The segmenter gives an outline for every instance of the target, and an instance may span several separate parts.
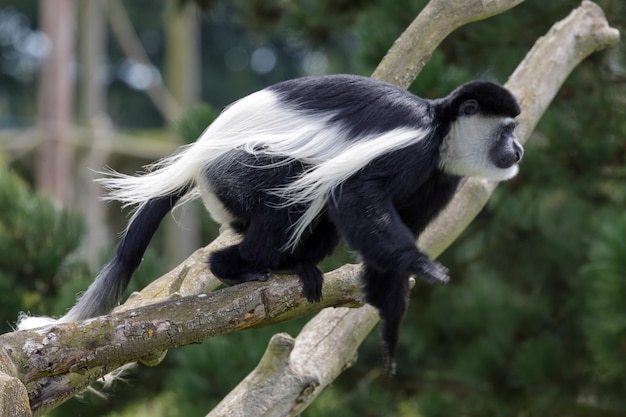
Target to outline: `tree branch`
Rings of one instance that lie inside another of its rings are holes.
[[[373,73],[372,78],[386,81],[407,89],[431,57],[432,53],[436,48],[448,35],[461,26],[499,14],[523,2],[524,0],[459,1],[439,0],[431,0],[417,17],[394,43]]]
[[[18,377],[27,388],[31,398],[31,409],[38,414],[48,411],[106,374],[127,363],[141,360],[146,357],[155,364],[160,361],[160,352],[173,348],[202,341],[208,338],[247,328],[262,327],[310,314],[330,306],[359,306],[361,297],[359,281],[359,266],[346,265],[328,274],[321,303],[309,303],[303,296],[300,282],[292,276],[277,276],[262,285],[255,283],[243,284],[218,291],[180,298],[170,296],[171,300],[132,309],[119,309],[113,314],[75,323],[52,325],[37,329],[14,332],[0,336],[0,344],[18,371],[12,375]],[[183,281],[189,270],[184,268],[177,279]],[[140,302],[135,296],[134,303]]]

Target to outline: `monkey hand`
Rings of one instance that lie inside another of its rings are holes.
[[[428,262],[422,262],[416,273],[417,276],[426,282],[430,284],[439,283],[447,283],[449,280],[448,269],[444,266],[438,262],[432,260],[428,260]]]

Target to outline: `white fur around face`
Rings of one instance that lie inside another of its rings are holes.
[[[499,129],[505,124],[512,122],[511,118],[502,118],[478,116],[462,116],[452,123],[449,134],[444,139],[440,149],[441,160],[439,165],[443,171],[451,175],[472,176],[498,181],[506,180],[515,176],[519,169],[517,164],[505,169],[499,168],[493,164],[489,156],[491,147]]]

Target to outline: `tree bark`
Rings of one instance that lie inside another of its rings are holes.
[[[395,42],[373,73],[372,78],[386,81],[407,89],[428,61],[436,48],[448,35],[461,26],[499,14],[523,2],[523,0],[460,1],[438,0],[431,0],[418,16]]]
[[[213,290],[218,284],[206,269],[205,259],[210,251],[233,242],[237,237],[226,231],[209,246],[198,251],[180,266],[133,296],[111,315],[79,322],[10,333],[0,336],[0,379],[0,388],[12,389],[16,396],[0,397],[0,409],[24,411],[23,389],[15,389],[16,378],[27,388],[33,412],[38,415],[53,408],[106,373],[126,362],[148,357],[150,362],[157,363],[160,351],[230,331],[272,324],[328,306],[359,305],[359,266],[346,265],[326,275],[322,303],[310,304],[303,299],[298,277],[284,275],[273,277],[267,282],[243,284],[206,295],[194,295]],[[275,335],[260,365],[211,412],[210,416],[282,416],[299,414],[338,375],[350,364],[360,343],[376,324],[378,317],[373,307],[365,306],[359,308],[332,308],[324,310],[308,323],[295,340],[285,335]],[[520,100],[523,109],[518,134],[525,141],[568,73],[587,55],[618,42],[620,33],[609,27],[602,12],[593,2],[585,1],[569,17],[558,23],[535,46],[511,77],[507,84]],[[419,244],[428,254],[437,255],[450,243],[484,205],[495,185],[490,182],[467,180],[450,206],[427,230]],[[558,55],[558,65],[544,62]],[[413,36],[401,42],[413,42]]]
[[[40,189],[48,193],[61,204],[66,204],[70,201],[72,156],[68,143],[68,139],[72,109],[73,82],[71,68],[74,47],[73,40],[74,0],[40,0],[42,29],[51,40],[51,48],[44,60],[40,74],[39,101],[39,126],[43,138],[37,166],[37,184]]]
[[[200,95],[199,42],[200,38],[195,6],[191,2],[182,6],[177,2],[166,2],[164,19],[166,36],[165,70],[164,72],[166,84],[173,97],[182,108],[183,112],[187,110],[197,103]],[[170,216],[164,219],[161,226],[165,231],[165,252],[168,270],[184,260],[201,245],[201,235],[200,206],[196,201],[184,207],[184,215],[176,218]],[[170,122],[167,127],[174,142],[180,145],[180,139],[177,135],[173,126]],[[174,114],[175,109],[169,113]]]
[[[5,347],[0,345],[0,416],[6,416],[25,417],[32,416],[27,389],[20,379],[17,377],[18,373],[16,368]]]
[[[360,306],[359,266],[348,265],[327,275],[322,302],[310,304],[302,294],[300,281],[290,276],[275,277],[261,287],[255,283],[247,283],[217,291],[179,298],[180,284],[190,272],[190,267],[180,268],[178,277],[172,277],[169,287],[169,301],[148,304],[136,309],[120,308],[113,314],[74,323],[51,325],[36,329],[8,333],[0,336],[0,349],[4,349],[7,355],[7,362],[13,366],[14,372],[8,376],[18,377],[28,390],[32,410],[38,415],[50,410],[104,376],[125,364],[137,361],[155,365],[161,360],[163,351],[184,345],[200,342],[208,338],[247,328],[262,327],[310,314],[330,306]],[[147,300],[132,296],[127,304],[141,304]]]
[[[87,154],[81,162],[76,174],[76,204],[85,217],[87,234],[80,248],[79,256],[86,261],[94,269],[98,268],[99,256],[110,240],[106,224],[107,214],[106,206],[101,203],[102,187],[94,181],[98,175],[96,171],[105,166],[112,149],[113,135],[112,124],[106,112],[106,89],[102,78],[105,66],[106,33],[104,7],[101,1],[89,1],[80,3],[79,24],[82,35],[79,40],[80,101],[79,112],[79,122],[85,129],[85,135],[78,135],[87,141]]]

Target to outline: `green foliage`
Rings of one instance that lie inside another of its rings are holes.
[[[602,222],[598,226],[598,233],[591,244],[588,264],[582,269],[583,280],[579,288],[584,297],[585,313],[582,317],[587,347],[591,356],[591,371],[594,379],[605,386],[605,390],[599,394],[614,400],[616,395],[622,394],[626,388],[624,377],[626,373],[626,226],[626,213],[616,213],[610,222]],[[620,399],[625,404],[623,395]],[[613,395],[606,395],[609,391]]]
[[[248,27],[255,29],[271,30],[277,33],[286,33],[294,34],[312,44],[317,45],[326,45],[336,38],[338,34],[345,33],[347,28],[353,25],[358,16],[370,5],[377,2],[370,0],[309,0],[294,2],[274,0],[270,1],[262,0],[238,0],[237,5],[240,20]]]
[[[113,412],[107,415],[109,417],[154,417],[156,413],[163,416],[171,416],[178,415],[179,406],[174,395],[167,391],[166,393],[150,399],[144,402],[138,402],[130,404],[122,410]]]
[[[205,130],[217,116],[217,112],[212,108],[206,104],[198,104],[187,111],[179,121],[175,125],[176,130],[184,143],[191,143],[197,140]]]

